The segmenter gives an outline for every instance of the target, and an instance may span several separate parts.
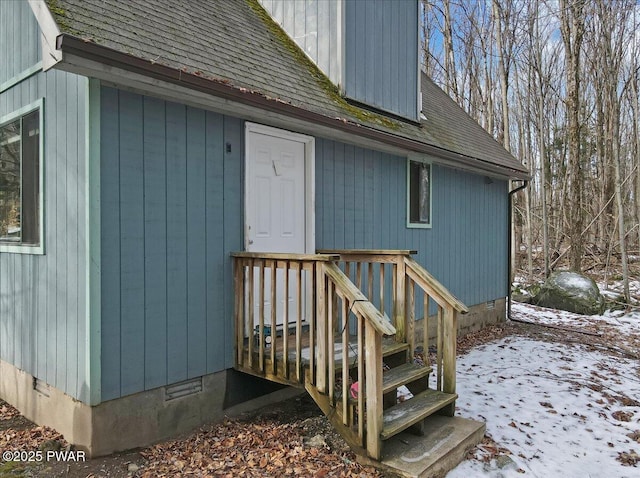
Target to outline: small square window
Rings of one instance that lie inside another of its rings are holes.
[[[431,227],[431,164],[423,161],[418,161],[411,159],[408,162],[408,227]]]
[[[41,181],[41,101],[36,106],[28,107],[0,120],[0,251],[22,252],[19,246],[41,246],[41,199],[40,195]]]

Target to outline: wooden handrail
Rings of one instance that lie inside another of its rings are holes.
[[[391,255],[395,256],[399,255],[408,256],[416,254],[418,252],[415,250],[387,250],[365,249],[321,249],[317,250],[317,254],[325,254],[346,256],[357,255]]]
[[[320,262],[330,262],[339,260],[340,258],[338,254],[300,254],[278,253],[248,252],[246,251],[232,252],[230,256],[237,258],[246,258],[270,260],[276,260]]]
[[[405,257],[405,263],[407,270],[407,274],[421,287],[430,294],[433,299],[442,307],[451,306],[457,311],[463,314],[468,313],[468,308],[429,273],[418,263],[414,259],[409,257]]]

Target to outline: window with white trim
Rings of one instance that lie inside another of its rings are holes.
[[[8,116],[0,118],[0,251],[20,252],[21,246],[41,246],[42,227],[41,180],[41,126],[42,102],[38,101]]]
[[[410,158],[407,162],[407,175],[408,189],[407,208],[407,227],[431,227],[431,164],[425,161]]]

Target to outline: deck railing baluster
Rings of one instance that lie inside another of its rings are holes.
[[[319,302],[317,291],[317,277],[316,270],[318,266],[315,262],[309,275],[312,281],[311,290],[312,298],[311,307],[311,314],[309,326],[309,350],[310,354],[309,361],[309,370],[311,383],[316,383],[315,374],[315,334],[317,319],[317,308],[312,305]],[[301,359],[302,349],[301,345],[302,325],[302,264],[300,262],[298,272],[298,334],[296,350],[298,369],[298,379],[300,383],[304,382],[304,372],[302,369]]]
[[[270,338],[271,336],[270,354],[272,373],[277,376],[276,356],[277,340],[277,320],[276,316],[277,312],[277,284],[278,284],[276,272],[276,260],[273,260],[270,269],[271,306],[270,325]]]
[[[332,305],[328,308],[327,321],[327,330],[328,342],[326,350],[326,353],[328,357],[328,390],[330,402],[335,405],[335,334],[334,330],[335,320],[335,310],[333,306],[336,300],[334,286],[332,281],[328,281],[328,303]],[[343,359],[343,367],[344,365],[344,357]]]
[[[254,259],[248,259],[248,268],[249,274],[248,283],[246,286],[248,289],[248,310],[247,312],[248,320],[247,324],[248,328],[248,366],[250,369],[253,365],[254,341],[254,329],[253,324],[255,323],[254,296],[255,281],[254,280]]]
[[[349,396],[348,392],[349,384],[349,367],[350,369],[349,352],[350,347],[349,338],[349,313],[348,302],[346,298],[342,298],[342,355],[343,359],[342,370],[342,400],[343,422],[344,425],[349,426],[351,418],[348,413],[349,401]]]
[[[443,343],[442,345],[443,337],[443,310],[442,306],[438,306],[437,317],[437,339],[436,344],[437,364],[436,362],[437,370],[437,390],[442,391],[443,362],[442,359],[443,355]]]
[[[283,316],[283,330],[282,334],[283,360],[283,374],[285,378],[289,379],[289,283],[290,263],[288,260],[284,262],[284,275],[283,279],[284,285],[283,284],[284,293]]]
[[[357,379],[358,387],[364,390],[363,385],[365,380],[364,361],[364,318],[359,314],[357,314]],[[359,391],[357,395],[358,435],[361,441],[364,441],[364,424],[365,420],[364,399],[364,394]]]

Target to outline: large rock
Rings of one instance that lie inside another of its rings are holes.
[[[604,310],[604,306],[605,302],[595,282],[591,279],[579,273],[567,271],[559,271],[551,274],[542,286],[539,292],[533,299],[533,303],[540,306],[573,312],[586,315],[592,315],[601,314]]]

